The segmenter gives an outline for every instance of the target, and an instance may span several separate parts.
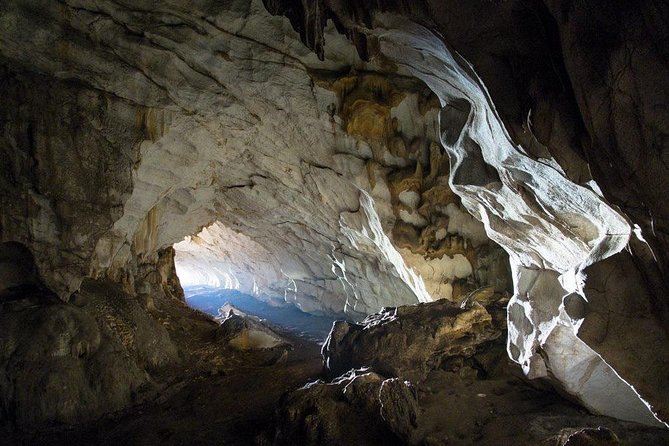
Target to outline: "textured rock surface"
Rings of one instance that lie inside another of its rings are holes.
[[[72,424],[97,418],[104,414],[123,409],[155,395],[158,387],[150,375],[176,362],[178,358],[177,350],[164,327],[150,317],[136,299],[131,299],[115,286],[103,283],[85,282],[71,303],[63,303],[53,294],[37,288],[22,291],[19,295],[6,296],[1,303],[0,324],[3,334],[0,344],[0,379],[1,409],[3,418],[21,426],[33,426],[54,421]]]
[[[184,284],[205,283],[233,288],[268,299],[282,296],[286,302],[293,302],[305,311],[338,313],[345,312],[354,318],[375,311],[388,302],[407,303],[407,299],[427,301],[437,298],[455,299],[478,286],[493,285],[501,291],[510,287],[504,252],[489,243],[481,224],[465,213],[448,186],[448,160],[436,144],[436,110],[433,97],[421,87],[405,78],[388,78],[367,74],[316,80],[319,85],[337,93],[330,105],[338,114],[334,121],[345,134],[334,135],[356,146],[350,150],[336,141],[330,146],[321,147],[322,157],[336,156],[336,177],[330,168],[310,169],[301,190],[302,194],[318,194],[315,201],[275,184],[271,203],[264,203],[268,196],[257,185],[253,196],[243,196],[245,209],[252,211],[253,221],[217,222],[187,240],[176,245],[178,266]],[[338,205],[342,200],[357,204],[357,210],[342,211]],[[220,220],[240,219],[245,216],[221,215]],[[271,224],[282,212],[288,212],[278,224]],[[371,262],[361,265],[360,252]],[[301,221],[293,222],[295,215],[301,215]],[[349,150],[348,156],[338,152]],[[278,189],[285,196],[276,196]]]
[[[324,362],[331,376],[338,376],[350,369],[368,366],[385,376],[394,376],[414,382],[424,379],[428,372],[437,368],[448,358],[455,356],[467,357],[473,355],[480,344],[493,340],[500,336],[503,330],[498,321],[495,325],[491,316],[484,307],[477,303],[467,309],[461,309],[446,300],[408,307],[389,308],[370,316],[359,324],[337,321],[323,347]]]
[[[317,381],[289,394],[284,398],[275,418],[274,426],[259,438],[258,444],[393,444],[399,438],[403,444],[438,445],[486,445],[513,444],[554,446],[568,444],[625,444],[629,445],[664,444],[669,440],[669,431],[588,414],[546,389],[532,387],[508,358],[503,340],[467,339],[468,351],[446,347],[430,353],[437,359],[427,374],[422,360],[407,361],[406,357],[416,356],[409,348],[407,354],[395,345],[399,330],[376,331],[368,326],[369,334],[357,333],[358,342],[340,346],[343,356],[355,356],[361,345],[368,345],[365,336],[375,340],[381,361],[370,355],[364,359],[358,354],[359,363],[375,364],[370,368],[351,370],[329,382]],[[410,326],[417,313],[416,308],[434,307],[437,302],[397,310],[411,311],[409,315],[396,316],[395,323]],[[447,326],[439,317],[421,320],[424,330],[437,332]],[[420,378],[414,383],[402,382],[404,375]],[[390,380],[383,378],[397,373],[401,377]],[[326,360],[333,360],[326,350],[323,355]],[[385,353],[396,352],[394,359]],[[336,337],[337,326],[331,336]]]
[[[365,370],[353,370],[330,383],[318,382],[310,383],[285,397],[279,412],[276,431],[272,438],[266,438],[260,443],[279,445],[301,444],[306,445],[332,445],[353,443],[363,445],[390,444],[388,445],[412,444],[411,435],[416,426],[417,409],[415,392],[409,382],[405,382],[396,378],[386,379],[376,373]],[[362,423],[351,422],[357,419],[366,421]]]
[[[276,8],[306,28],[320,26],[315,16],[333,17],[359,41],[365,43],[369,60],[383,57],[427,83],[442,101],[441,123],[442,142],[452,159],[451,185],[468,209],[485,223],[488,235],[507,249],[511,257],[516,295],[511,303],[509,353],[530,376],[545,376],[548,372],[584,399],[592,400],[592,393],[575,389],[569,384],[578,383],[580,387],[621,389],[626,387],[605,361],[624,369],[622,356],[603,351],[604,360],[577,336],[582,320],[561,314],[564,304],[576,294],[586,297],[584,268],[625,248],[632,230],[627,220],[601,197],[597,183],[590,182],[583,156],[583,124],[569,88],[565,86],[566,72],[557,43],[559,32],[578,42],[569,58],[588,53],[591,44],[607,47],[600,61],[589,58],[584,67],[565,65],[588,78],[603,79],[607,86],[618,81],[617,72],[629,85],[625,65],[617,62],[621,42],[623,55],[636,50],[654,60],[639,69],[645,81],[666,70],[665,56],[648,42],[666,40],[666,30],[650,14],[667,17],[667,10],[650,0],[634,11],[593,14],[586,5],[550,4],[555,17],[542,4],[513,2],[472,2],[470,11],[432,5],[438,13],[431,16],[441,23],[459,23],[445,31],[483,66],[489,80],[499,72],[512,77],[513,89],[507,89],[504,77],[491,80],[505,119],[504,124],[473,68],[431,37],[431,32],[415,26],[406,36],[407,26],[389,16],[358,14],[359,10],[342,6],[341,2],[323,2],[324,9]],[[656,156],[665,132],[655,122],[661,121],[665,108],[649,114],[637,113],[634,106],[652,102],[625,85],[624,117],[615,124],[627,136],[640,133],[635,129],[638,122],[646,122],[652,142],[643,144],[644,157],[636,158],[636,142],[616,149],[637,159]],[[643,298],[655,309],[651,331],[666,334],[666,279],[656,271],[663,266],[635,239],[629,243],[637,251],[633,263],[645,266],[645,274],[654,291]],[[639,390],[650,381],[665,381],[667,373],[654,365],[640,377],[633,373],[623,376]],[[626,418],[658,424],[642,403],[637,403],[614,414]],[[389,1],[383,8],[429,21],[423,9]],[[514,29],[524,16],[545,35],[523,49],[530,33]],[[655,412],[662,414],[668,402],[654,391],[643,393]],[[528,104],[538,107],[541,143],[533,134]],[[520,43],[520,55],[511,53],[513,64],[505,67],[495,56]],[[582,26],[591,31],[589,20],[608,38],[580,39]],[[563,355],[570,345],[579,345],[579,362],[565,361]],[[489,36],[499,32],[505,37],[498,46],[488,44]],[[601,403],[590,405],[595,410],[608,413],[615,404]],[[514,63],[529,61],[540,70],[525,72],[525,66]],[[479,20],[481,9],[496,18],[489,22]],[[550,62],[538,62],[547,51],[556,53]],[[610,131],[603,128],[589,130],[606,138]],[[669,349],[663,347],[659,355],[665,363]],[[635,295],[618,296],[623,301],[634,302]],[[635,227],[636,238],[642,239],[643,230]],[[472,39],[470,32],[472,28],[481,33]],[[509,97],[515,89],[521,99]],[[541,89],[555,82],[544,95]],[[603,174],[612,169],[599,165]],[[554,370],[549,363],[552,349]],[[542,286],[533,286],[538,276]],[[565,113],[555,119],[557,109]],[[579,110],[588,119],[589,111]],[[619,161],[607,158],[609,165]],[[611,115],[603,113],[604,121]],[[657,210],[665,205],[656,203]]]
[[[268,349],[283,345],[287,347],[288,343],[282,337],[260,322],[250,317],[237,314],[234,311],[221,321],[221,324],[216,333],[217,339],[227,343],[234,348],[242,351],[256,349]]]
[[[658,425],[651,411],[666,420],[668,351],[666,153],[667,6],[647,0],[631,6],[568,2],[474,1],[467,5],[383,1],[381,15],[373,3],[266,1],[273,18],[259,1],[224,4],[139,1],[131,7],[111,1],[72,0],[63,2],[23,0],[0,5],[1,94],[0,240],[20,242],[34,255],[39,279],[66,301],[87,277],[111,279],[151,310],[164,296],[178,297],[168,246],[213,224],[223,238],[197,234],[195,250],[224,254],[231,239],[260,257],[243,264],[260,273],[232,272],[242,288],[269,296],[277,293],[306,310],[364,316],[384,306],[458,297],[484,284],[505,289],[504,258],[463,209],[482,221],[487,236],[505,248],[511,258],[514,295],[509,305],[509,354],[531,377],[549,376],[593,411]],[[3,255],[1,275],[14,287],[21,262],[5,270]],[[452,52],[431,28],[441,32],[461,52]],[[624,284],[607,278],[618,272],[628,279]],[[616,254],[629,245],[632,255]],[[269,252],[277,259],[263,264]],[[212,276],[221,282],[227,271]]]
[[[580,4],[566,1],[525,2],[469,2],[466,8],[451,8],[448,1],[434,16],[447,41],[471,62],[486,85],[497,110],[514,141],[521,143],[530,156],[541,158],[554,157],[572,181],[584,185],[593,177],[608,200],[617,205],[632,223],[635,235],[629,241],[630,256],[621,254],[617,260],[587,269],[585,296],[588,302],[583,325],[578,335],[641,392],[654,400],[655,411],[666,412],[667,402],[645,390],[651,382],[665,382],[667,374],[660,363],[666,363],[666,337],[662,348],[656,341],[657,333],[667,332],[667,301],[666,232],[659,228],[666,224],[667,206],[665,200],[658,200],[658,194],[666,194],[667,164],[661,159],[667,152],[667,106],[667,84],[658,80],[669,76],[669,65],[666,50],[669,28],[665,25],[669,12],[662,2],[644,0],[634,4],[616,5],[595,1]],[[645,319],[645,329],[637,330],[634,322],[614,332],[599,329],[600,338],[595,341],[586,325],[603,327],[601,315],[620,314],[622,309],[633,320]],[[634,348],[617,348],[617,353],[604,346],[606,337],[632,339],[645,338],[648,331],[650,343],[641,342]],[[647,347],[661,354],[644,354],[645,373],[639,374],[630,371],[639,361],[633,358]],[[618,275],[625,270],[625,292],[620,292],[619,283],[607,279]],[[490,20],[476,20],[476,14],[486,15]],[[562,296],[565,304],[574,296]],[[488,35],[503,36],[490,41]],[[603,302],[602,293],[611,296]]]
[[[77,79],[89,87],[48,79],[44,94],[28,95],[29,86],[44,79],[27,74],[8,73],[3,95],[9,99],[5,121],[7,178],[18,179],[6,185],[3,239],[21,241],[37,252],[37,264],[46,283],[65,299],[87,274],[123,282],[134,293],[137,264],[151,263],[155,252],[219,220],[220,224],[197,239],[218,257],[229,257],[223,267],[240,269],[232,273],[242,290],[273,297],[280,295],[307,311],[365,315],[389,304],[402,304],[460,295],[482,285],[508,286],[503,252],[489,244],[480,225],[464,216],[457,197],[448,190],[448,160],[438,147],[438,103],[423,83],[399,76],[380,76],[364,72],[375,67],[360,60],[351,44],[332,30],[331,60],[323,63],[302,46],[282,18],[272,18],[258,1],[219,10],[202,4],[203,11],[187,19],[176,4],[131,12],[113,3],[92,5],[54,4],[39,10],[46,24],[39,39],[21,34],[31,21],[31,4],[3,6],[3,55],[15,66],[27,66],[60,79]],[[32,46],[44,57],[25,59],[24,46]],[[147,29],[139,41],[128,29]],[[62,51],[54,53],[50,42],[64,42]],[[283,36],[283,42],[267,40],[272,32]],[[214,279],[225,284],[224,272]],[[107,57],[104,63],[98,61],[100,51]],[[32,209],[18,208],[34,201]],[[82,174],[67,176],[69,169]],[[104,147],[91,153],[90,147]]]

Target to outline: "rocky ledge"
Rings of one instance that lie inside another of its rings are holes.
[[[256,439],[259,445],[358,445],[401,444],[431,446],[454,445],[493,445],[508,444],[554,446],[577,445],[628,445],[669,444],[669,433],[665,430],[594,415],[556,393],[559,389],[529,381],[509,362],[500,334],[504,332],[503,321],[490,315],[499,313],[499,303],[487,301],[485,307],[473,298],[464,309],[447,301],[388,309],[371,316],[362,324],[336,322],[323,350],[325,379],[314,381],[284,396],[275,417],[274,426]]]

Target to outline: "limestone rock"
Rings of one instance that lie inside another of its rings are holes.
[[[147,309],[158,311],[154,296],[177,295],[166,248],[192,234],[201,240],[196,251],[210,251],[205,267],[221,267],[211,260],[235,245],[255,255],[231,275],[225,268],[209,276],[221,282],[229,275],[262,297],[275,296],[311,312],[342,313],[359,320],[385,306],[427,302],[440,297],[457,300],[483,285],[506,289],[505,256],[487,237],[509,253],[514,294],[509,305],[509,354],[531,377],[550,377],[594,411],[665,427],[668,403],[660,383],[667,382],[668,261],[666,59],[667,9],[655,0],[626,3],[551,1],[398,2],[278,1],[202,2],[185,7],[181,0],[142,1],[134,8],[109,0],[13,0],[0,5],[0,94],[4,100],[0,115],[0,241],[22,243],[34,256],[38,279],[66,302],[88,278],[112,280],[132,296],[141,295]],[[646,322],[654,345],[630,356],[628,341],[617,344],[618,333],[601,330],[601,321],[624,325],[631,320],[625,339],[644,339]],[[606,278],[608,269],[624,272],[631,282],[623,294]],[[3,265],[0,274],[7,283],[32,286]],[[609,391],[631,403],[620,406]],[[629,246],[632,256],[613,257]],[[632,312],[641,299],[642,318]]]
[[[376,373],[361,369],[348,372],[330,383],[313,382],[287,395],[278,411],[275,432],[269,434],[265,440],[267,444],[280,445],[335,445],[350,444],[369,445],[386,444],[390,445],[413,444],[412,434],[416,426],[417,409],[415,392],[410,383],[396,378],[386,379]]]
[[[430,370],[440,367],[445,360],[453,356],[472,356],[480,344],[496,339],[502,334],[502,329],[494,325],[491,315],[479,304],[474,304],[468,309],[460,308],[445,300],[435,302],[396,308],[386,308],[381,312],[370,316],[359,324],[337,321],[323,347],[323,353],[325,366],[331,376],[337,376],[350,368],[369,367],[376,372],[389,377],[397,377],[415,382],[422,380]]]
[[[87,282],[73,303],[64,303],[51,293],[39,290],[23,293],[1,302],[0,325],[3,335],[0,341],[0,408],[3,417],[21,427],[35,426],[52,422],[75,424],[98,418],[104,414],[126,408],[151,396],[156,388],[149,375],[177,361],[177,352],[164,328],[148,316],[135,300],[130,299],[115,287],[108,284]]]
[[[267,299],[281,297],[306,311],[335,314],[344,312],[359,319],[389,304],[398,305],[438,298],[455,298],[485,284],[508,288],[505,253],[482,237],[481,224],[456,217],[463,209],[448,187],[448,158],[439,150],[438,100],[421,82],[380,69],[357,56],[353,45],[329,27],[328,61],[321,61],[302,46],[280,17],[271,17],[259,1],[218,8],[206,5],[189,20],[188,31],[160,24],[183,20],[178,2],[156,6],[154,13],[130,13],[112,2],[102,6],[84,3],[37,7],[45,18],[40,39],[22,33],[32,21],[29,8],[7,3],[2,10],[4,72],[3,95],[7,101],[4,138],[2,240],[18,240],[34,251],[41,280],[66,300],[86,276],[103,277],[122,283],[129,293],[142,293],[141,264],[152,264],[156,253],[192,234],[195,248],[178,259],[193,271],[216,270],[203,276],[214,283],[228,284]],[[139,42],[127,29],[152,28]],[[97,57],[101,45],[114,49],[114,56]],[[24,58],[31,45],[45,57]],[[52,42],[71,42],[54,51]],[[274,34],[283,36],[282,44],[268,37]],[[496,256],[480,255],[479,250],[497,252]]]
[[[544,358],[562,365],[559,380],[581,399],[601,399],[596,410],[618,416],[606,392],[584,394],[571,385],[591,380],[590,389],[645,387],[646,381],[665,382],[667,372],[632,372],[639,362],[592,343],[586,344],[577,334],[582,320],[561,316],[562,307],[577,294],[587,300],[585,269],[629,246],[634,254],[626,268],[643,267],[645,277],[634,284],[643,289],[650,285],[642,306],[653,305],[652,332],[660,333],[667,320],[667,277],[665,236],[657,228],[666,224],[667,201],[657,199],[666,190],[667,164],[658,159],[666,150],[666,107],[656,105],[667,98],[666,89],[643,88],[667,73],[666,53],[652,42],[667,40],[666,18],[669,12],[652,0],[618,8],[595,0],[577,5],[569,1],[532,2],[470,2],[463,10],[458,2],[386,2],[382,10],[412,16],[420,23],[433,22],[458,51],[457,55],[431,38],[428,30],[399,31],[407,21],[343,6],[340,2],[319,2],[320,8],[301,8],[298,1],[271,2],[274,12],[287,14],[296,28],[313,28],[309,35],[319,38],[303,41],[317,51],[327,39],[323,31],[325,17],[333,16],[352,37],[363,57],[383,57],[386,62],[425,81],[441,99],[441,143],[451,157],[450,185],[468,210],[485,224],[487,235],[510,252],[515,292],[509,317],[509,352],[529,376],[545,376]],[[666,420],[665,392],[641,391],[642,397],[624,417],[660,426],[655,414]],[[618,295],[611,308],[635,303],[636,293],[624,295]],[[580,361],[568,361],[562,356],[573,345],[578,345]],[[635,239],[629,239],[632,229],[618,207],[609,205],[608,199],[620,206],[634,222]],[[666,335],[658,353],[666,363],[669,353]],[[618,380],[607,362],[629,371]],[[636,174],[653,165],[648,181]],[[600,372],[589,375],[585,362]],[[635,389],[624,391],[631,397]]]
[[[228,317],[232,315],[238,315],[244,317],[248,317],[249,315],[242,311],[237,308],[228,302],[226,302],[223,306],[218,309],[218,315],[217,320],[222,321]]]
[[[247,316],[238,314],[233,311],[221,321],[220,326],[216,332],[217,339],[228,344],[234,348],[242,351],[258,349],[268,349],[280,346],[286,346],[290,345],[280,336],[256,318],[252,316]]]

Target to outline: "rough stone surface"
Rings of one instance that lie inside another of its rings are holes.
[[[278,412],[276,431],[273,436],[267,436],[259,443],[279,445],[337,445],[353,443],[363,445],[386,444],[390,445],[413,444],[411,436],[416,427],[417,408],[416,395],[411,383],[394,378],[387,379],[373,372],[363,369],[350,371],[330,383],[318,382],[310,383],[286,396]],[[364,421],[364,423],[351,422],[356,419]]]
[[[63,303],[54,294],[36,288],[2,300],[0,315],[0,328],[3,334],[0,344],[0,380],[1,410],[3,418],[21,426],[33,426],[54,422],[73,424],[97,418],[107,413],[120,410],[154,396],[158,387],[150,375],[178,361],[177,350],[165,329],[156,321],[149,317],[143,307],[113,285],[87,281],[71,303]]]
[[[141,1],[131,7],[109,0],[17,0],[0,4],[0,92],[4,100],[0,116],[0,242],[19,242],[34,256],[38,279],[67,302],[88,278],[112,280],[151,311],[163,301],[180,306],[169,246],[192,233],[199,249],[219,255],[238,232],[244,235],[237,244],[260,256],[245,265],[260,270],[243,281],[246,288],[267,295],[283,292],[283,299],[311,312],[342,312],[359,319],[385,306],[424,302],[440,297],[456,300],[482,285],[505,288],[504,257],[486,236],[509,253],[514,293],[509,305],[509,354],[529,376],[551,378],[593,411],[654,425],[667,418],[666,366],[668,358],[667,176],[667,6],[655,0],[613,5],[600,1],[536,1],[408,2],[254,1],[221,4]],[[35,285],[17,278],[25,255],[5,245],[16,262],[0,262],[1,289]],[[624,283],[608,279],[614,272],[629,279]],[[214,224],[215,238],[199,231]],[[230,271],[207,276],[222,281]],[[267,267],[266,253],[277,255]]]
[[[0,243],[0,296],[9,296],[18,294],[23,290],[33,288],[39,286],[39,279],[32,253],[23,245],[17,242]]]
[[[301,44],[282,18],[272,18],[258,1],[230,9],[207,6],[187,19],[177,3],[132,13],[115,4],[91,5],[85,3],[55,4],[39,9],[44,25],[40,39],[21,34],[32,21],[30,2],[23,8],[9,4],[2,8],[3,55],[15,68],[24,66],[53,76],[48,78],[8,70],[2,93],[9,100],[5,120],[6,151],[7,193],[3,195],[3,239],[20,241],[35,251],[38,267],[47,285],[66,300],[88,274],[123,282],[129,292],[135,292],[135,271],[140,263],[150,263],[155,252],[220,221],[205,234],[199,234],[190,252],[202,259],[203,250],[217,256],[215,266],[205,260],[196,270],[218,268],[207,279],[271,298],[282,296],[306,311],[349,314],[360,318],[386,305],[455,297],[485,284],[508,288],[505,253],[489,243],[480,224],[467,216],[448,187],[448,159],[438,146],[438,103],[424,84],[409,78],[369,73],[374,67],[361,60],[350,43],[330,29],[329,61],[321,62]],[[44,57],[25,59],[24,45],[34,46]],[[128,29],[148,29],[139,41]],[[53,52],[49,42],[62,42],[65,49]],[[282,34],[284,41],[269,41],[267,34]],[[114,55],[99,63],[97,52]],[[36,82],[44,92],[27,93]],[[177,21],[181,26],[162,26]]]
[[[351,370],[329,382],[317,381],[287,395],[278,410],[273,427],[259,438],[258,444],[394,444],[399,437],[403,444],[438,445],[488,445],[513,444],[550,446],[585,444],[589,445],[620,444],[632,445],[665,444],[669,439],[669,434],[666,430],[589,414],[545,388],[532,385],[508,359],[503,341],[479,340],[473,355],[456,350],[438,352],[440,363],[425,374],[422,361],[406,362],[401,349],[392,349],[397,352],[395,363],[403,376],[419,376],[419,380],[411,385],[399,378],[384,381],[385,377],[395,372],[377,372],[393,361],[381,352],[386,361],[369,368]],[[381,350],[392,345],[397,332],[372,333]],[[444,326],[442,319],[422,320],[424,326],[436,331]],[[391,392],[386,391],[385,386],[392,383]],[[353,351],[358,347],[354,344],[347,347]],[[379,425],[379,411],[384,422]],[[428,307],[435,304],[423,304],[418,307]],[[371,356],[367,361],[370,365],[374,360]]]
[[[324,363],[331,376],[338,376],[350,369],[368,366],[385,376],[394,376],[414,382],[424,379],[429,371],[440,367],[445,360],[453,356],[470,356],[475,353],[478,345],[495,339],[501,335],[503,327],[493,323],[493,319],[483,306],[477,303],[466,309],[459,308],[446,300],[408,307],[386,308],[381,312],[370,316],[359,324],[337,321],[323,347]]]
[[[216,333],[217,339],[227,343],[234,348],[242,351],[256,349],[267,349],[283,345],[287,347],[288,343],[268,327],[252,317],[235,314],[233,309],[233,313],[228,315],[222,322]]]

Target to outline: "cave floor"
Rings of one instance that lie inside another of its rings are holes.
[[[260,351],[253,360],[261,365],[243,366],[249,356],[243,354],[236,358],[229,358],[223,373],[218,368],[177,382],[164,390],[162,394],[155,402],[142,405],[96,422],[74,428],[55,428],[36,433],[30,438],[16,438],[15,444],[84,445],[248,445],[254,443],[254,439],[271,421],[278,402],[283,393],[300,387],[317,376],[322,368],[319,345],[299,338],[292,338],[293,349],[283,356]]]
[[[186,307],[185,303],[158,306],[156,317],[168,328],[180,351],[189,352],[187,359],[154,377],[157,390],[142,399],[143,403],[95,421],[75,426],[53,426],[21,433],[0,427],[0,445],[114,445],[233,445],[272,444],[275,415],[284,394],[320,378],[323,370],[319,343],[287,332],[279,333],[293,345],[289,350],[283,347],[241,352],[222,344],[216,337],[218,324],[202,313]],[[553,392],[526,381],[518,368],[509,363],[503,341],[489,345],[475,356],[479,364],[487,364],[483,374],[469,363],[457,358],[430,373],[425,380],[416,384],[418,408],[413,444],[428,446],[455,445],[561,445],[560,439],[580,429],[605,427],[616,433],[621,445],[669,445],[669,431],[591,415],[580,407],[563,399]],[[366,421],[345,413],[346,423],[356,423],[363,433]],[[362,438],[353,438],[346,444],[373,445],[378,443]],[[397,444],[396,440],[388,439],[387,444]]]
[[[126,412],[75,428],[60,427],[35,433],[29,437],[15,438],[13,444],[87,445],[253,445],[262,432],[271,432],[273,417],[282,395],[318,378],[322,368],[319,344],[292,337],[293,348],[287,356],[256,352],[258,361],[267,360],[266,364],[245,367],[238,365],[223,373],[215,370],[182,380],[165,389],[156,401],[135,407]],[[623,445],[669,444],[669,434],[660,430],[588,414],[585,410],[563,399],[554,393],[533,387],[519,377],[507,376],[482,380],[464,372],[440,370],[432,372],[425,381],[416,386],[420,409],[415,438],[422,438],[418,444],[429,446],[452,445],[554,445],[559,438],[584,427],[606,427],[616,432]],[[239,357],[234,362],[249,359]],[[362,423],[366,420],[351,420]],[[351,444],[358,444],[353,438]]]

